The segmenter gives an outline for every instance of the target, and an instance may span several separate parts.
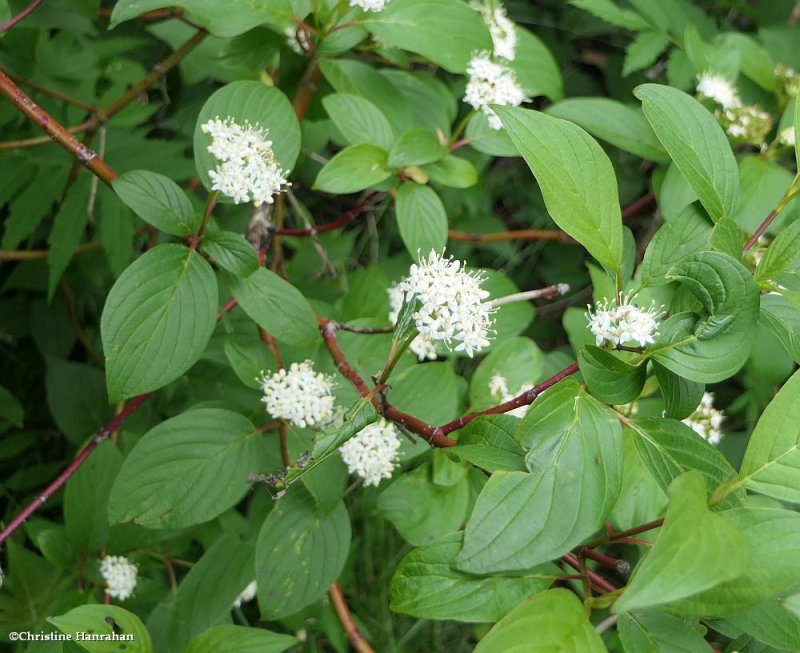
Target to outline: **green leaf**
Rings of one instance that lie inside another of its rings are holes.
[[[633,366],[623,361],[613,353],[592,345],[585,345],[579,352],[579,359],[580,369],[592,395],[604,402],[610,404],[624,404],[632,401],[639,397],[647,377],[646,365]]]
[[[632,421],[628,424],[636,436],[634,440],[638,453],[662,488],[666,490],[677,477],[690,470],[697,470],[703,474],[707,487],[712,491],[736,478],[736,473],[722,453],[696,433],[688,426],[676,420],[663,418],[640,418]],[[730,507],[739,504],[744,493],[738,492],[727,498],[725,503]]]
[[[325,109],[336,127],[342,134],[349,144],[354,145],[364,143],[377,145],[386,151],[390,148],[394,140],[394,135],[391,125],[382,111],[371,100],[348,93],[335,93],[327,96],[322,100]]]
[[[47,290],[48,301],[52,301],[62,276],[75,254],[76,249],[81,242],[89,218],[87,209],[88,185],[85,179],[79,178],[58,209],[53,222],[53,226],[47,240],[49,247],[47,257],[47,263],[49,272]],[[48,179],[47,184],[56,182]]]
[[[296,645],[298,641],[295,637],[285,634],[277,633],[261,628],[224,624],[209,628],[187,646],[182,653],[218,653],[224,650],[234,650],[238,653],[280,653]]]
[[[478,180],[478,174],[473,164],[467,160],[453,155],[448,155],[443,159],[424,166],[423,170],[428,174],[431,181],[446,187],[462,189],[468,188],[474,186]]]
[[[633,11],[628,9],[623,9],[611,0],[569,0],[569,4],[584,10],[612,25],[626,29],[635,31],[639,31],[648,27],[647,23],[640,15]]]
[[[468,461],[474,465],[490,472],[501,471],[525,471],[524,452],[513,436],[520,422],[512,417],[505,415],[492,415],[476,418],[458,432],[458,445],[449,449],[448,453],[455,455]]]
[[[444,536],[428,545],[414,549],[403,558],[396,568],[390,586],[391,610],[424,619],[456,620],[466,622],[488,623],[497,621],[525,599],[547,588],[560,573],[557,567],[549,563],[530,570],[523,576],[475,576],[455,570],[450,564],[460,549],[463,535],[458,531]]]
[[[733,219],[726,217],[722,217],[715,225],[712,232],[710,240],[710,244],[713,250],[724,253],[740,261],[744,239],[741,231]]]
[[[218,299],[217,283],[211,268],[196,252],[178,244],[161,244],[150,250],[136,260],[119,277],[108,295],[101,319],[101,332],[105,354],[109,400],[113,402],[157,389],[176,379],[189,369],[202,354],[214,329]]]
[[[268,347],[258,338],[246,340],[237,338],[233,335],[226,337],[223,345],[225,356],[232,370],[243,384],[252,389],[259,389],[263,386],[259,379],[263,372],[273,371],[276,367],[274,357]]]
[[[162,422],[148,432],[136,445],[126,459],[111,491],[108,510],[109,520],[113,523],[132,521],[148,528],[178,528],[209,521],[237,503],[249,490],[248,475],[256,470],[261,435],[248,419],[231,411],[213,408],[192,410]]]
[[[470,147],[480,152],[494,156],[513,157],[521,155],[505,130],[496,130],[489,126],[486,115],[482,112],[476,112],[470,120],[465,131],[465,137],[468,141]]]
[[[684,177],[697,194],[702,204],[714,221],[733,214],[739,191],[739,177],[736,162],[727,139],[721,127],[711,113],[693,98],[680,90],[666,86],[654,84],[646,84],[638,86],[634,93],[642,102],[644,113],[657,136]]]
[[[24,410],[20,402],[13,396],[9,390],[0,385],[0,419],[7,420],[16,425],[21,426],[24,419]]]
[[[754,491],[786,501],[800,503],[800,400],[800,372],[795,372],[768,405],[759,419],[751,435],[740,470],[741,484]]]
[[[588,619],[583,606],[576,595],[565,589],[552,589],[541,593],[518,606],[495,625],[478,643],[474,653],[549,653],[554,650],[563,653],[606,653],[606,647]]]
[[[392,168],[403,168],[409,166],[419,166],[439,161],[449,154],[447,147],[441,143],[435,133],[426,129],[414,129],[403,134],[392,144],[388,154],[388,166]]]
[[[705,385],[688,380],[674,373],[653,361],[653,367],[663,395],[665,407],[665,417],[681,420],[691,415],[700,403],[705,390]]]
[[[217,168],[217,162],[208,150],[211,140],[210,136],[201,130],[201,126],[210,120],[232,118],[240,125],[247,123],[258,126],[268,131],[276,161],[283,170],[286,177],[292,171],[300,151],[301,137],[300,128],[294,110],[285,95],[279,89],[254,81],[235,81],[214,92],[205,103],[199,113],[194,133],[194,155],[197,172],[206,189],[211,190],[211,183],[208,172]]]
[[[641,265],[638,272],[643,287],[659,285],[668,283],[667,274],[674,265],[688,256],[709,248],[712,227],[703,211],[695,204],[690,204],[677,215],[660,227],[648,245]]]
[[[726,615],[725,623],[743,631],[752,636],[761,643],[770,647],[767,651],[797,651],[800,647],[800,619],[783,605],[778,598],[767,600],[762,604],[734,614]]]
[[[539,397],[520,424],[517,437],[522,445],[529,448],[526,459],[530,472],[497,472],[491,476],[481,492],[466,528],[464,546],[457,559],[457,568],[470,573],[522,570],[553,559],[567,552],[597,530],[603,523],[616,501],[621,484],[622,446],[622,429],[609,409],[584,392],[574,379],[565,379]]]
[[[776,336],[795,362],[800,361],[800,312],[795,305],[781,295],[769,293],[761,296],[761,319],[768,329]]]
[[[800,534],[800,514],[790,510],[768,507],[742,507],[722,512],[726,519],[740,530],[746,541],[746,547],[749,557],[743,572],[734,578],[670,606],[670,610],[679,614],[713,616],[725,615],[754,606],[791,588],[800,582],[800,560],[796,554],[798,538]]]
[[[703,383],[713,383],[729,378],[743,366],[749,356],[755,335],[759,309],[759,293],[751,274],[742,264],[725,254],[714,252],[702,252],[684,259],[671,268],[666,278],[681,282],[701,303],[704,309],[702,317],[691,313],[680,313],[672,316],[660,326],[660,334],[655,344],[646,353],[663,366],[690,380]]]
[[[387,152],[378,146],[364,143],[347,147],[332,158],[320,171],[314,183],[314,189],[335,194],[346,194],[358,192],[382,182],[390,176],[392,172],[387,168]]]
[[[185,236],[191,234],[197,225],[195,212],[187,195],[177,184],[167,177],[145,170],[137,170],[126,173],[115,179],[112,185],[119,198],[141,218],[165,233],[177,236]]]
[[[671,43],[669,36],[663,32],[655,31],[644,31],[639,33],[627,48],[624,61],[622,75],[627,76],[652,65],[664,51],[668,48]]]
[[[517,108],[497,107],[497,111],[509,136],[530,167],[540,186],[548,212],[559,227],[583,245],[595,259],[612,270],[619,270],[622,259],[622,227],[616,178],[610,161],[602,149],[583,129],[569,122],[548,116],[540,112]]]
[[[614,611],[619,613],[672,603],[711,588],[742,573],[745,568],[748,556],[745,538],[737,527],[720,514],[710,512],[706,505],[706,487],[701,472],[691,471],[680,476],[669,486],[670,501],[664,521],[652,548],[637,566],[622,596],[614,605]]]
[[[350,545],[351,531],[348,513],[343,503],[339,502],[334,510],[326,514],[320,512],[313,499],[304,487],[296,486],[276,502],[264,523],[259,534],[256,551],[256,573],[259,603],[263,619],[274,620],[290,615],[319,600],[339,575],[347,558]]]
[[[466,518],[470,503],[470,489],[466,477],[450,487],[435,484],[430,477],[430,466],[426,464],[400,476],[381,492],[377,504],[378,511],[393,524],[403,538],[412,545],[426,544],[439,537],[458,529]]]
[[[575,123],[587,131],[593,136],[644,159],[661,163],[670,160],[640,109],[608,98],[585,97],[583,98],[570,98],[557,103],[546,109],[547,114]]]
[[[63,633],[75,637],[76,633],[91,633],[101,635],[123,635],[132,637],[130,641],[80,641],[81,648],[89,653],[106,653],[123,650],[129,653],[151,653],[153,649],[151,637],[146,627],[136,615],[118,606],[92,604],[94,605],[81,605],[60,616],[46,618]]]
[[[265,329],[280,342],[299,347],[310,347],[319,337],[314,314],[307,300],[297,288],[274,273],[264,268],[259,268],[256,272],[244,278],[230,276],[226,277],[232,293],[243,310],[260,326]]]
[[[475,51],[492,49],[489,34],[478,13],[459,0],[438,0],[434,4],[427,0],[393,0],[379,13],[366,15],[361,21],[385,47],[397,47],[423,56],[451,73],[464,73],[471,57]]]
[[[559,66],[548,48],[538,36],[516,24],[514,28],[517,38],[516,56],[513,61],[506,64],[515,72],[518,83],[528,97],[545,96],[554,101],[562,100],[564,94],[563,83]]]
[[[444,206],[436,192],[429,187],[407,181],[399,188],[396,199],[396,212],[399,230],[406,248],[413,258],[427,255],[432,251],[443,252],[447,242],[448,221]]]
[[[800,220],[797,220],[782,230],[772,242],[757,267],[755,273],[756,281],[775,279],[784,272],[794,271],[800,259]]]
[[[705,628],[696,623],[691,623],[661,611],[651,610],[620,615],[617,624],[619,635],[626,653],[707,653],[709,649],[708,643],[704,638]]]
[[[493,347],[489,354],[480,363],[470,379],[470,394],[471,410],[482,410],[496,405],[503,400],[502,394],[493,391],[492,381],[497,375],[505,380],[508,392],[514,395],[520,394],[523,388],[532,386],[538,381],[547,377],[544,373],[544,356],[534,341],[529,338],[516,336],[506,339]]]
[[[254,547],[253,542],[243,542],[233,534],[222,534],[204,553],[181,581],[167,614],[165,629],[170,651],[180,651],[196,636],[228,619],[234,601],[242,591],[255,578]]]
[[[113,414],[109,406],[105,386],[105,380],[101,371],[87,364],[48,358],[47,363],[46,383],[47,387],[47,405],[56,424],[63,434],[75,444],[82,444],[90,434],[94,432],[109,420]]]
[[[205,253],[214,259],[219,266],[238,277],[246,277],[257,271],[259,267],[258,254],[252,245],[240,234],[229,231],[218,230],[211,233],[207,233],[202,242],[202,248]]]
[[[108,535],[108,499],[115,479],[122,465],[122,456],[118,448],[110,441],[100,445],[69,480],[66,485],[64,497],[64,522],[67,534],[75,550],[86,551],[94,554],[106,548]]]

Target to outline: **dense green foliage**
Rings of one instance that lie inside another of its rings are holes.
[[[794,1],[562,0],[424,0],[56,0],[0,0],[0,148],[0,455],[3,587],[0,591],[0,636],[18,653],[179,653],[331,651],[526,653],[800,651],[800,284],[799,7]],[[438,260],[431,252],[465,262],[449,277],[458,314],[446,336],[449,314],[407,279]],[[14,641],[21,634],[133,634],[128,642]],[[122,555],[139,568],[133,593],[117,591],[106,566]],[[483,105],[475,99],[481,67],[500,86]],[[254,140],[225,160],[224,140],[238,129]],[[390,449],[377,454],[360,444],[365,433]],[[286,388],[292,374],[306,374],[301,386]]]

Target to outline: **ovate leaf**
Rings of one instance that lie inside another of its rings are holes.
[[[146,627],[136,615],[118,606],[93,604],[79,606],[60,616],[50,617],[46,620],[53,624],[63,633],[74,637],[76,633],[94,633],[100,635],[131,635],[134,639],[129,642],[117,642],[113,643],[101,641],[81,641],[81,648],[90,653],[107,653],[112,650],[123,650],[129,653],[152,653],[153,649],[151,637]]]
[[[617,625],[619,635],[626,653],[707,653],[709,648],[708,642],[704,638],[704,628],[698,624],[691,624],[666,612],[651,610],[620,615]]]
[[[394,134],[392,128],[383,112],[372,102],[368,99],[347,93],[333,93],[323,98],[323,106],[332,120],[349,144],[369,143],[377,145],[386,150],[391,146],[394,139]]]
[[[407,166],[428,164],[442,159],[448,155],[449,151],[439,140],[435,133],[426,129],[413,129],[401,135],[392,145],[388,155],[388,165],[392,168],[402,168]]]
[[[255,272],[259,267],[258,255],[253,246],[240,234],[229,231],[219,230],[212,233],[207,233],[202,244],[203,251],[214,259],[219,266],[238,277],[245,277]]]
[[[523,570],[558,557],[578,544],[600,527],[617,499],[621,483],[622,431],[619,423],[608,409],[583,391],[574,379],[566,379],[550,389],[535,402],[520,425],[517,437],[522,445],[529,448],[526,460],[530,472],[498,472],[492,475],[482,490],[466,528],[463,548],[456,561],[457,567],[470,573]]]
[[[234,650],[238,653],[281,653],[297,644],[297,639],[290,635],[272,632],[262,628],[247,627],[227,624],[212,627],[205,631],[184,649],[182,653],[217,653],[224,650]]]
[[[611,352],[592,345],[586,345],[579,351],[579,362],[581,372],[593,396],[608,404],[624,404],[635,400],[641,392],[646,380],[646,365],[633,366],[625,362]]]
[[[748,557],[746,540],[738,528],[721,515],[710,512],[706,504],[706,485],[700,472],[690,471],[677,478],[669,488],[670,501],[663,525],[651,550],[637,566],[623,595],[614,605],[614,611],[619,613],[672,603],[720,584],[737,576],[744,570]]]
[[[740,470],[741,483],[754,491],[786,501],[800,503],[800,372],[795,372],[769,404],[761,416],[750,438]]]
[[[606,653],[606,648],[587,616],[583,606],[576,595],[565,589],[553,589],[541,593],[520,605],[498,622],[478,644],[474,653],[548,653],[555,651],[562,653]]]
[[[277,501],[261,528],[256,549],[256,573],[259,603],[263,618],[273,620],[290,615],[320,599],[338,576],[344,566],[350,546],[351,529],[348,513],[343,503],[339,502],[332,512],[323,513],[305,488],[298,485]]]
[[[622,72],[623,76],[627,76],[635,72],[651,66],[656,60],[667,48],[671,43],[668,35],[663,32],[657,31],[644,31],[639,33],[627,48]]]
[[[121,274],[108,295],[101,319],[101,332],[105,354],[109,400],[113,402],[157,389],[176,379],[190,368],[202,354],[214,329],[218,297],[217,283],[211,267],[195,252],[179,244],[162,244],[142,255]]]
[[[540,186],[548,212],[559,227],[579,242],[602,264],[612,270],[619,270],[622,259],[622,227],[616,178],[610,161],[602,149],[583,129],[572,123],[549,116],[540,112],[517,108],[497,107],[497,111],[509,136],[530,167]]]
[[[399,188],[396,199],[396,210],[398,225],[402,239],[412,257],[427,256],[432,250],[440,253],[444,250],[447,240],[447,230],[448,224],[444,206],[438,195],[430,187],[410,182],[406,182]]]
[[[111,523],[132,521],[148,528],[178,528],[208,521],[237,503],[249,489],[248,475],[256,469],[261,435],[248,419],[231,411],[213,408],[192,410],[158,424],[138,442],[126,459],[111,491],[108,513]]]
[[[739,188],[738,168],[726,136],[713,115],[692,97],[677,89],[668,86],[653,84],[645,84],[636,88],[635,94],[642,102],[644,112],[654,131],[685,179],[697,194],[702,204],[715,222],[724,216],[731,216],[737,200]]]
[[[441,619],[485,623],[497,621],[526,598],[547,588],[561,571],[550,563],[530,570],[524,576],[474,576],[455,569],[450,565],[461,547],[463,534],[458,532],[446,535],[431,544],[414,549],[401,560],[395,571],[390,588],[392,610],[425,619]]]
[[[164,233],[179,236],[185,236],[191,233],[195,227],[195,212],[187,195],[177,184],[167,177],[145,170],[138,170],[125,173],[112,182],[113,188],[122,201],[140,217]]]
[[[256,272],[245,278],[227,276],[231,291],[241,307],[257,324],[265,329],[280,342],[299,347],[309,347],[318,336],[315,316],[307,300],[297,288],[274,273],[264,268],[259,268]]]
[[[392,172],[388,168],[386,151],[377,146],[369,144],[358,144],[346,148],[333,157],[320,171],[314,183],[314,188],[321,191],[339,194],[355,193],[375,185],[388,178]]]

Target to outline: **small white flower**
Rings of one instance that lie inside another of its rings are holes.
[[[267,140],[268,130],[246,123],[243,127],[229,117],[223,121],[218,117],[203,124],[200,129],[210,136],[212,141],[207,149],[218,161],[217,169],[208,171],[212,184],[212,189],[218,191],[231,198],[236,204],[250,202],[258,206],[272,203],[274,195],[282,191],[288,184],[283,171],[277,163],[272,148],[272,141]]]
[[[350,0],[350,7],[358,7],[366,11],[379,12],[383,10],[390,0]]]
[[[772,127],[772,120],[771,115],[755,105],[743,105],[716,112],[717,119],[730,137],[736,141],[757,145],[763,144],[765,137]]]
[[[350,473],[358,476],[364,479],[364,484],[377,486],[383,478],[391,478],[401,443],[395,427],[381,418],[380,420],[366,427],[339,448],[340,455],[347,466]]]
[[[797,96],[800,89],[800,73],[790,67],[783,64],[777,64],[774,72],[779,83],[779,87],[787,96],[792,97]]]
[[[521,385],[517,392],[513,393],[509,391],[507,379],[497,372],[490,380],[489,385],[489,390],[494,400],[500,403],[504,403],[534,387],[528,383]],[[526,404],[507,412],[506,414],[521,418],[525,416],[531,406]]]
[[[482,52],[477,54],[471,59],[467,68],[469,79],[465,90],[464,101],[485,114],[492,129],[499,130],[502,126],[499,116],[491,109],[490,105],[518,106],[528,99],[519,85],[514,71],[507,67],[492,61],[488,52]]]
[[[255,580],[253,580],[246,586],[233,602],[232,607],[237,608],[241,607],[242,604],[252,601],[256,597],[257,591],[257,584]]]
[[[741,101],[735,88],[731,83],[721,76],[710,72],[704,72],[698,77],[697,92],[703,97],[715,102],[724,108],[732,108],[740,105]]]
[[[137,584],[138,574],[138,567],[127,558],[123,556],[105,556],[100,562],[100,571],[106,584],[106,593],[111,597],[120,600],[124,600],[132,595]]]
[[[418,334],[410,344],[409,349],[417,356],[419,361],[428,360],[435,360],[437,357],[434,341],[429,337]],[[395,326],[403,303],[405,294],[403,290],[396,285],[387,289],[390,305],[389,321]]]
[[[493,321],[491,314],[493,310],[490,304],[483,301],[490,293],[480,287],[485,278],[479,273],[465,271],[462,267],[462,262],[441,256],[432,250],[428,258],[411,265],[409,275],[397,284],[397,288],[404,293],[406,300],[418,302],[413,318],[420,334],[432,341],[440,341],[456,351],[464,351],[470,356],[488,346],[490,331]]]
[[[725,416],[723,411],[713,408],[714,394],[709,392],[704,392],[700,404],[694,412],[694,413],[682,421],[702,437],[710,443],[715,445],[719,443],[724,435],[721,430],[721,426]]]
[[[307,32],[303,29],[299,29],[294,25],[289,25],[284,30],[284,34],[288,47],[296,53],[302,55],[311,50],[311,44],[309,40]]]
[[[595,336],[597,346],[601,346],[606,343],[610,343],[614,346],[622,345],[629,342],[636,342],[639,346],[644,347],[655,342],[655,338],[657,334],[658,320],[662,314],[662,307],[657,307],[654,303],[646,309],[640,308],[631,302],[631,296],[626,296],[620,293],[618,303],[607,300],[597,304],[594,313],[590,304],[586,315],[589,322],[589,329]]]
[[[779,142],[785,145],[790,146],[795,146],[796,142],[796,138],[795,129],[792,125],[781,130],[778,137]]]
[[[292,363],[289,369],[282,369],[271,375],[263,375],[260,380],[264,394],[262,400],[267,410],[273,417],[285,419],[298,427],[321,426],[330,422],[334,416],[333,380],[327,375],[315,372],[311,360],[300,363]]]
[[[505,8],[500,2],[493,2],[489,0],[471,2],[472,7],[479,12],[490,33],[493,44],[493,52],[495,56],[511,61],[515,59],[517,43],[517,38],[514,22],[509,19]]]

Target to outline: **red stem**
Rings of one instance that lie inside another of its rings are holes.
[[[600,590],[606,593],[616,592],[617,588],[603,577],[590,569],[585,569],[585,573],[593,585]],[[571,554],[565,554],[562,558],[568,565],[581,572],[581,563]]]
[[[10,29],[23,20],[34,11],[42,4],[43,0],[33,0],[28,6],[16,15],[0,26],[0,34]]]
[[[275,234],[281,236],[308,237],[338,229],[346,225],[358,217],[380,193],[372,192],[365,197],[349,211],[336,220],[320,226],[309,229],[289,228],[279,228],[274,231]]]
[[[761,224],[742,248],[742,251],[747,251],[753,247],[754,245],[778,215],[778,211],[774,209],[770,213]]]

